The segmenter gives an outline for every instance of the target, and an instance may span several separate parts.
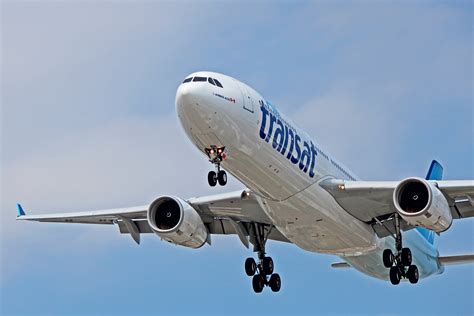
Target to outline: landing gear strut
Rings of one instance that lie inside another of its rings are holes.
[[[226,185],[227,181],[227,175],[225,171],[220,169],[220,164],[226,157],[225,151],[225,147],[218,147],[212,144],[211,147],[205,149],[206,152],[210,160],[209,161],[215,165],[217,171],[210,171],[208,174],[208,182],[211,187],[215,187],[218,182],[222,186]]]
[[[273,273],[274,269],[274,263],[272,258],[265,256],[265,246],[268,235],[272,228],[267,229],[264,225],[254,223],[252,227],[251,241],[254,246],[254,252],[257,252],[258,258],[258,265],[253,258],[247,258],[245,262],[245,270],[247,275],[252,277],[252,284],[254,292],[261,293],[266,285],[274,292],[278,292],[281,287],[281,279],[278,273]]]
[[[399,284],[402,278],[408,279],[412,284],[416,284],[419,278],[419,274],[418,269],[416,265],[412,265],[412,254],[410,248],[403,248],[402,241],[402,237],[400,229],[400,223],[399,216],[396,212],[395,217],[395,227],[396,231],[394,235],[397,253],[394,255],[391,249],[385,249],[383,253],[383,263],[386,268],[390,268],[389,274],[391,283],[395,285]]]

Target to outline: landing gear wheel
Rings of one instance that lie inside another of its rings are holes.
[[[261,293],[263,290],[265,283],[263,278],[264,277],[259,274],[253,276],[252,283],[253,289],[255,293]]]
[[[383,252],[383,263],[386,268],[389,268],[393,266],[394,261],[394,257],[393,252],[389,249],[385,249]]]
[[[390,270],[389,274],[390,276],[390,280],[393,285],[397,285],[400,283],[401,277],[401,273],[398,267],[391,267]]]
[[[414,265],[412,265],[412,251],[408,248],[404,248],[403,245],[400,221],[400,215],[394,212],[393,216],[395,231],[393,235],[395,242],[396,254],[394,255],[390,249],[385,249],[383,252],[383,263],[386,268],[390,268],[389,274],[390,280],[393,285],[399,284],[402,278],[407,279],[413,284],[417,283],[419,278],[419,273],[418,268]],[[389,220],[393,220],[391,216]]]
[[[281,285],[281,279],[279,275],[280,274],[274,273],[276,274],[272,274],[269,281],[269,285],[271,289],[273,292],[277,292],[280,291]]]
[[[419,278],[419,274],[418,269],[416,265],[410,265],[407,272],[407,276],[410,282],[410,283],[415,284],[417,283]]]
[[[217,177],[218,181],[221,186],[225,186],[227,182],[227,175],[225,171],[221,170],[220,170],[217,175]]]
[[[208,174],[208,182],[211,187],[212,187],[216,186],[217,182],[217,177],[216,172],[212,171],[211,170]]]
[[[257,265],[254,259],[252,258],[247,258],[245,262],[245,270],[247,275],[250,276],[254,276],[257,270]]]
[[[273,226],[269,226],[264,224],[255,223],[251,223],[249,231],[249,241],[254,245],[254,252],[257,252],[258,260],[258,264],[256,264],[254,259],[248,257],[245,262],[245,269],[248,276],[253,276],[252,283],[253,288],[256,293],[260,293],[265,286],[269,286],[273,292],[278,292],[281,287],[281,279],[278,273],[273,274],[274,268],[274,263],[272,258],[266,256],[265,247],[268,237],[268,236],[272,230]]]
[[[262,266],[263,274],[267,275],[271,275],[272,274],[274,269],[274,265],[273,261],[271,257],[264,257],[262,261]]]
[[[403,248],[401,252],[401,262],[403,266],[408,267],[411,265],[412,261],[412,254],[410,249],[408,248]]]

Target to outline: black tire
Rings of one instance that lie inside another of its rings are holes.
[[[272,291],[275,292],[279,292],[281,287],[281,279],[279,275],[280,274],[274,273],[276,274],[272,274],[269,281],[269,285]]]
[[[389,276],[390,274],[390,280],[393,285],[397,285],[400,283],[401,277],[401,273],[398,267],[392,267],[391,266]]]
[[[391,268],[393,265],[394,261],[394,257],[393,252],[389,249],[385,249],[383,252],[383,263],[386,268]]]
[[[258,274],[253,276],[252,283],[253,289],[255,293],[261,293],[263,290],[265,284],[264,283],[263,276],[262,276]]]
[[[419,274],[418,269],[416,265],[410,265],[407,272],[407,276],[410,282],[410,283],[415,284],[418,282],[419,278]]]
[[[262,269],[264,274],[266,275],[270,275],[273,273],[274,269],[274,265],[273,261],[271,257],[264,257],[262,261]]]
[[[217,182],[217,177],[216,172],[212,171],[211,170],[208,174],[208,182],[211,187],[212,187],[216,186]]]
[[[410,249],[408,248],[403,248],[401,254],[401,261],[403,266],[408,267],[411,265],[412,261],[412,254]]]
[[[220,172],[219,170],[217,177],[218,181],[221,186],[225,186],[227,182],[227,175],[225,171],[221,170]]]
[[[250,276],[254,276],[256,272],[257,268],[257,265],[254,259],[252,258],[247,258],[245,262],[245,270],[247,275]]]

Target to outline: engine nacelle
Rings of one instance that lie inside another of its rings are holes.
[[[394,191],[393,197],[393,201],[396,208],[401,217],[409,224],[415,226],[420,226],[439,233],[448,229],[452,223],[452,215],[447,200],[440,190],[433,184],[421,178],[407,178],[398,184]]]
[[[152,202],[147,212],[147,219],[150,226],[155,233],[163,239],[169,242],[179,245],[192,248],[198,248],[204,245],[208,238],[208,231],[199,214],[190,205],[180,198],[169,196],[164,196],[158,198]]]

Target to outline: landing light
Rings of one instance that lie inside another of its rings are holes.
[[[345,185],[343,184],[339,184],[338,187],[340,190],[345,190]]]
[[[246,190],[243,191],[241,195],[241,198],[244,199],[248,199],[250,196],[251,191],[250,193],[250,191],[246,189]]]

